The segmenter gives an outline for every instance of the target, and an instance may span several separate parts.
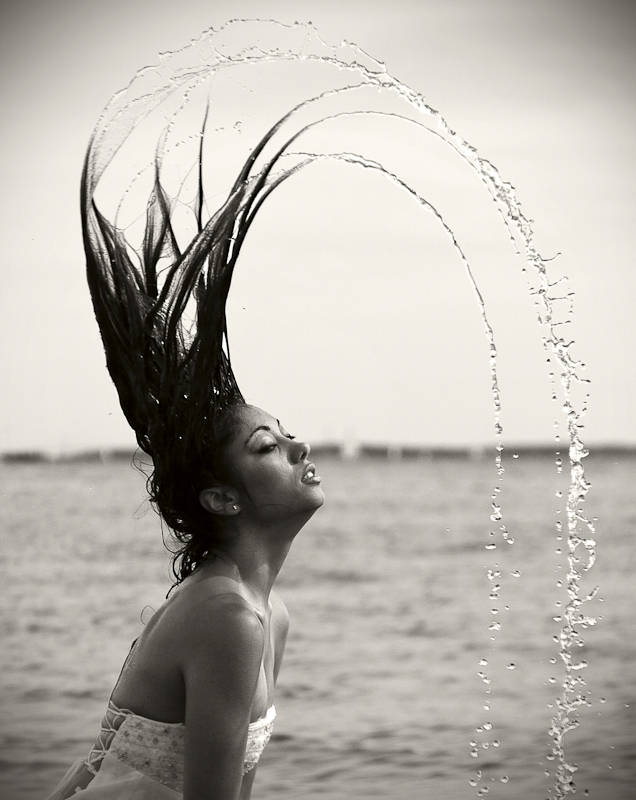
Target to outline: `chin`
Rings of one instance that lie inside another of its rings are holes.
[[[304,497],[301,505],[302,513],[311,516],[324,504],[325,498],[325,494],[319,485],[312,488],[310,493]]]
[[[324,504],[325,500],[325,496],[324,492],[321,487],[316,487],[314,494],[314,503],[312,507],[314,511],[320,508]]]

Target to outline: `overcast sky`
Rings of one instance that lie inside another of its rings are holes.
[[[386,64],[389,72],[418,91],[515,186],[526,215],[534,220],[538,247],[546,258],[560,253],[553,275],[566,274],[576,295],[574,319],[568,332],[592,382],[583,440],[635,444],[636,348],[636,220],[635,163],[636,16],[631,3],[612,0],[522,0],[269,1],[57,0],[15,0],[2,4],[0,21],[1,107],[0,307],[1,451],[28,449],[58,451],[126,445],[133,442],[109,381],[85,283],[78,208],[79,178],[87,140],[107,100],[160,52],[178,49],[209,27],[237,17],[313,22],[328,43],[349,39]],[[230,334],[238,380],[248,399],[276,414],[290,431],[312,439],[473,444],[492,442],[493,421],[486,338],[468,282],[418,208],[389,185],[329,167],[295,181],[262,215],[239,261],[230,310]],[[552,403],[541,337],[517,258],[502,267],[507,241],[487,199],[474,198],[470,176],[451,177],[444,162],[402,143],[410,163],[431,177],[431,191],[450,191],[467,202],[456,223],[476,257],[476,271],[501,355],[504,442],[549,442],[561,403]]]

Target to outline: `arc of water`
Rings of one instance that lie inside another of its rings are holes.
[[[570,484],[567,501],[568,554],[567,589],[569,599],[564,614],[564,624],[558,639],[565,675],[562,692],[550,730],[553,740],[552,752],[558,763],[554,797],[561,798],[573,789],[573,765],[566,763],[563,737],[579,723],[572,715],[589,700],[583,692],[585,683],[580,673],[586,663],[573,660],[572,645],[580,640],[580,630],[596,623],[597,619],[582,612],[582,604],[593,597],[596,590],[582,598],[578,551],[581,546],[588,553],[584,572],[592,568],[595,557],[594,525],[584,516],[581,508],[589,488],[582,462],[588,453],[580,438],[582,411],[577,410],[572,399],[572,383],[587,383],[578,373],[584,366],[571,355],[572,342],[564,339],[559,329],[566,323],[554,319],[554,304],[565,299],[571,304],[572,292],[556,295],[553,290],[565,280],[550,282],[547,270],[548,259],[542,258],[535,246],[531,222],[524,216],[513,186],[503,180],[494,165],[483,157],[448,125],[439,112],[426,103],[423,96],[391,76],[382,62],[375,60],[356,45],[344,41],[338,48],[327,45],[311,26],[301,26],[306,41],[292,49],[268,49],[251,45],[234,53],[222,52],[212,41],[215,35],[245,21],[233,20],[218,31],[210,31],[181,51],[163,55],[159,73],[154,67],[142,70],[124,91],[115,95],[100,118],[90,143],[87,161],[89,194],[95,191],[99,179],[136,124],[178,90],[183,100],[166,124],[163,146],[173,121],[187,103],[194,89],[219,71],[240,64],[256,64],[275,61],[315,61],[358,76],[360,84],[331,89],[298,104],[277,123],[279,128],[300,110],[336,94],[374,85],[381,91],[397,94],[413,111],[434,121],[438,131],[412,118],[393,113],[373,111],[355,112],[384,114],[420,126],[449,145],[472,169],[486,188],[500,214],[515,249],[520,252],[519,243],[537,284],[529,288],[539,307],[539,321],[546,330],[545,342],[559,368],[569,442]],[[495,411],[496,461],[499,476],[503,474],[500,414],[501,406],[497,378],[495,337],[486,316],[484,302],[467,260],[452,230],[432,204],[414,191],[406,182],[373,160],[352,152],[328,153],[289,152],[286,148],[299,137],[300,131],[284,145],[266,167],[270,171],[277,158],[295,155],[305,160],[287,170],[271,175],[264,184],[256,208],[278,185],[307,165],[327,158],[379,172],[408,193],[443,226],[462,262],[475,292],[490,345],[491,386]],[[201,57],[197,67],[179,61],[194,47]],[[298,32],[299,26],[287,26],[271,21],[266,23]],[[318,43],[322,52],[310,52],[311,38]],[[331,115],[311,124],[318,124],[341,115]],[[149,86],[152,76],[158,76],[158,86]],[[159,165],[163,154],[159,147],[155,164]],[[199,201],[199,227],[202,198],[200,187]],[[502,511],[493,501],[493,514]]]

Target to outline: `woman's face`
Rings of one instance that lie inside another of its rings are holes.
[[[308,460],[310,449],[308,444],[297,440],[283,429],[278,420],[257,407],[246,405],[235,410],[238,433],[225,450],[226,465],[240,494],[239,503],[242,511],[265,521],[299,515],[308,518],[324,503],[324,494],[320,486],[321,479],[316,474],[314,465]]]

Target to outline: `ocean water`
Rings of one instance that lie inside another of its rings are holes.
[[[557,649],[559,604],[567,598],[556,582],[566,569],[554,525],[565,503],[555,493],[566,488],[567,476],[557,474],[552,457],[521,452],[517,460],[507,455],[504,479],[498,482],[493,458],[442,457],[401,460],[316,458],[328,502],[299,535],[277,584],[290,612],[291,629],[276,698],[278,716],[274,736],[258,768],[253,798],[363,798],[459,800],[483,796],[526,800],[547,798],[555,779],[548,730],[563,676]],[[107,699],[130,643],[167,593],[169,565],[157,518],[144,501],[144,480],[123,460],[102,463],[2,464],[2,605],[2,690],[0,799],[31,800],[45,796],[73,760],[85,753],[94,739]],[[636,457],[606,452],[586,459],[591,488],[585,511],[598,519],[598,562],[583,580],[584,588],[602,587],[588,610],[604,618],[582,634],[589,705],[581,710],[579,727],[565,737],[578,794],[604,800],[636,798],[636,631],[634,597],[636,506]],[[490,520],[492,488],[499,483],[505,525],[515,543],[508,545]],[[498,599],[491,600],[487,569],[500,572]],[[488,630],[493,620],[501,623],[501,631]]]

